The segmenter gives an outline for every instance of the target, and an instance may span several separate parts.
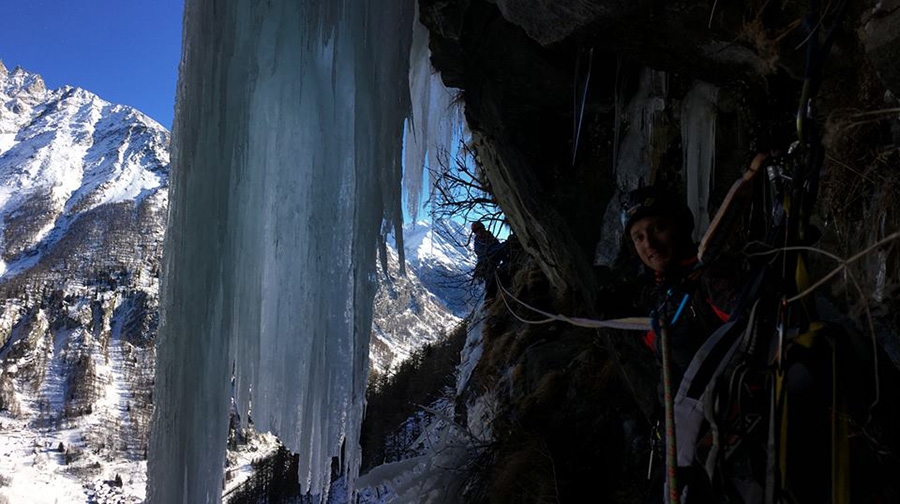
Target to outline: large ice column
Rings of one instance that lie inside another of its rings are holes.
[[[409,107],[408,70],[413,8],[412,0],[295,1],[291,0],[188,0],[185,5],[185,26],[173,140],[168,228],[165,240],[162,317],[157,348],[156,399],[148,467],[148,501],[159,503],[220,501],[232,372],[239,409],[248,410],[252,398],[252,416],[257,429],[274,431],[300,458],[301,480],[315,491],[327,487],[331,457],[342,454],[352,479],[358,465],[358,431],[363,411],[374,275],[375,246],[383,216],[400,221],[400,166],[403,126]]]
[[[683,159],[685,178],[687,203],[695,218],[694,239],[698,241],[710,224],[709,200],[715,165],[717,103],[719,88],[710,84],[698,81],[693,86],[684,99],[682,104],[681,123]]]

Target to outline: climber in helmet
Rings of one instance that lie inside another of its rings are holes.
[[[735,289],[732,279],[734,271],[714,264],[703,269],[698,278],[690,278],[698,262],[696,246],[693,241],[694,218],[688,207],[678,196],[651,185],[632,191],[625,202],[622,216],[626,240],[630,243],[641,262],[652,274],[655,286],[655,300],[650,308],[661,313],[676,314],[683,297],[669,295],[673,289],[682,294],[690,294],[690,305],[682,308],[678,323],[670,329],[674,385],[676,387],[694,355],[707,337],[727,320],[734,303]],[[658,342],[655,332],[651,331],[644,336],[644,343],[658,354]]]
[[[653,288],[645,309],[658,320],[666,320],[670,354],[670,386],[674,395],[698,351],[712,334],[728,320],[730,311],[734,308],[736,295],[736,267],[717,261],[698,269],[697,245],[693,242],[694,219],[690,210],[678,195],[655,187],[644,187],[629,193],[623,204],[622,220],[625,241],[652,278]],[[694,496],[693,502],[706,502],[711,494],[708,481],[702,477],[703,470],[691,468],[679,468],[680,479],[692,489]],[[644,334],[643,342],[653,352],[660,367],[662,362],[659,327]],[[659,382],[659,411],[663,410],[663,382]]]
[[[630,192],[623,213],[625,236],[633,243],[635,251],[644,265],[652,270],[660,277],[669,276],[685,262],[690,263],[694,254],[694,248],[691,242],[691,234],[694,228],[693,217],[689,209],[673,195],[653,187],[646,187]]]

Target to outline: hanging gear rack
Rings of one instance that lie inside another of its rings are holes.
[[[788,422],[792,416],[788,402],[788,384],[785,379],[789,346],[795,344],[811,348],[824,326],[817,318],[814,307],[798,295],[808,289],[807,252],[801,249],[815,240],[816,232],[810,221],[817,198],[824,155],[814,102],[822,83],[824,65],[847,7],[846,0],[841,0],[836,6],[831,27],[820,43],[820,35],[825,15],[821,13],[818,0],[810,0],[809,12],[804,23],[809,33],[807,40],[807,63],[796,116],[797,141],[791,146],[785,158],[773,160],[767,168],[773,200],[773,219],[771,237],[782,236],[773,244],[782,249],[782,257],[775,332],[775,351],[771,361],[773,378],[770,384],[769,421],[765,499],[766,504],[778,502],[790,492]],[[835,503],[849,502],[849,488],[846,475],[847,443],[837,438],[847,432],[846,415],[842,415],[837,386],[837,353],[832,342],[832,388],[831,421],[832,443],[831,500]]]

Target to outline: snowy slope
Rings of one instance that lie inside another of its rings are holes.
[[[42,102],[47,93],[43,80],[37,75],[26,72],[18,67],[10,73],[0,60],[0,154],[9,149],[16,141],[16,134],[31,119],[34,106]]]
[[[370,347],[370,364],[375,371],[384,372],[392,365],[396,366],[423,345],[434,341],[450,330],[469,313],[480,292],[471,282],[471,272],[475,264],[474,255],[466,244],[467,235],[463,227],[455,222],[433,224],[421,221],[404,225],[404,241],[407,265],[405,275],[400,275],[397,254],[394,248],[388,245],[388,273],[379,269],[379,286],[375,296],[372,340]]]

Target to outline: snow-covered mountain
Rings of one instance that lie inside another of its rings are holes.
[[[66,86],[56,90],[46,90],[39,75],[29,73],[18,67],[10,72],[0,64],[0,231],[0,273],[6,278],[29,269],[46,257],[81,219],[110,221],[109,216],[96,215],[101,207],[109,210],[126,202],[132,214],[149,198],[148,206],[164,209],[166,201],[165,185],[169,158],[168,153],[169,133],[160,125],[132,107],[112,104],[85,90]]]
[[[370,362],[374,370],[385,373],[391,365],[399,364],[420,346],[434,341],[461,321],[472,309],[481,290],[471,282],[471,272],[475,265],[474,255],[466,242],[467,234],[463,226],[455,222],[440,222],[436,224],[420,221],[404,225],[404,247],[407,265],[406,275],[400,274],[396,249],[388,244],[388,272],[379,269],[379,286],[375,297],[372,341],[370,348]]]
[[[390,366],[398,364],[407,358],[417,349],[425,344],[435,341],[453,328],[461,319],[449,311],[445,306],[417,277],[414,271],[408,265],[406,275],[401,274],[397,254],[392,247],[387,247],[388,271],[379,268],[379,283],[374,302],[374,313],[372,339],[370,345],[370,364],[373,369],[381,373],[388,371]]]
[[[471,277],[476,261],[468,233],[464,226],[453,220],[432,223],[421,221],[404,225],[404,248],[407,261],[413,271],[430,292],[434,293],[457,317],[465,317],[477,303],[480,292],[473,284]]]
[[[11,71],[0,63],[0,374],[0,476],[8,482],[0,491],[13,502],[92,502],[137,500],[144,492],[145,457],[151,409],[155,358],[154,344],[158,315],[158,271],[166,208],[169,133],[155,121],[131,107],[112,104],[83,89],[68,87],[48,91],[39,75],[17,68]]]
[[[467,316],[480,298],[481,288],[473,283],[471,274],[476,262],[467,230],[455,221],[428,222],[420,221],[404,225],[404,247],[408,271],[405,276],[400,274],[396,250],[388,244],[388,273],[379,270],[379,287],[375,300],[375,316],[370,354],[373,369],[383,373],[391,364],[396,365],[425,343],[432,342]]]
[[[146,452],[152,407],[161,251],[167,203],[169,132],[155,121],[131,107],[112,104],[83,89],[67,87],[49,91],[40,76],[17,67],[10,71],[0,62],[0,497],[15,502],[129,502],[141,500],[145,492]],[[426,230],[414,228],[408,233],[412,263],[401,276],[395,251],[388,250],[388,272],[382,272],[376,297],[371,352],[373,369],[384,371],[455,325],[459,320],[418,279],[414,272],[453,271],[454,264],[465,264],[467,254],[456,255]]]

